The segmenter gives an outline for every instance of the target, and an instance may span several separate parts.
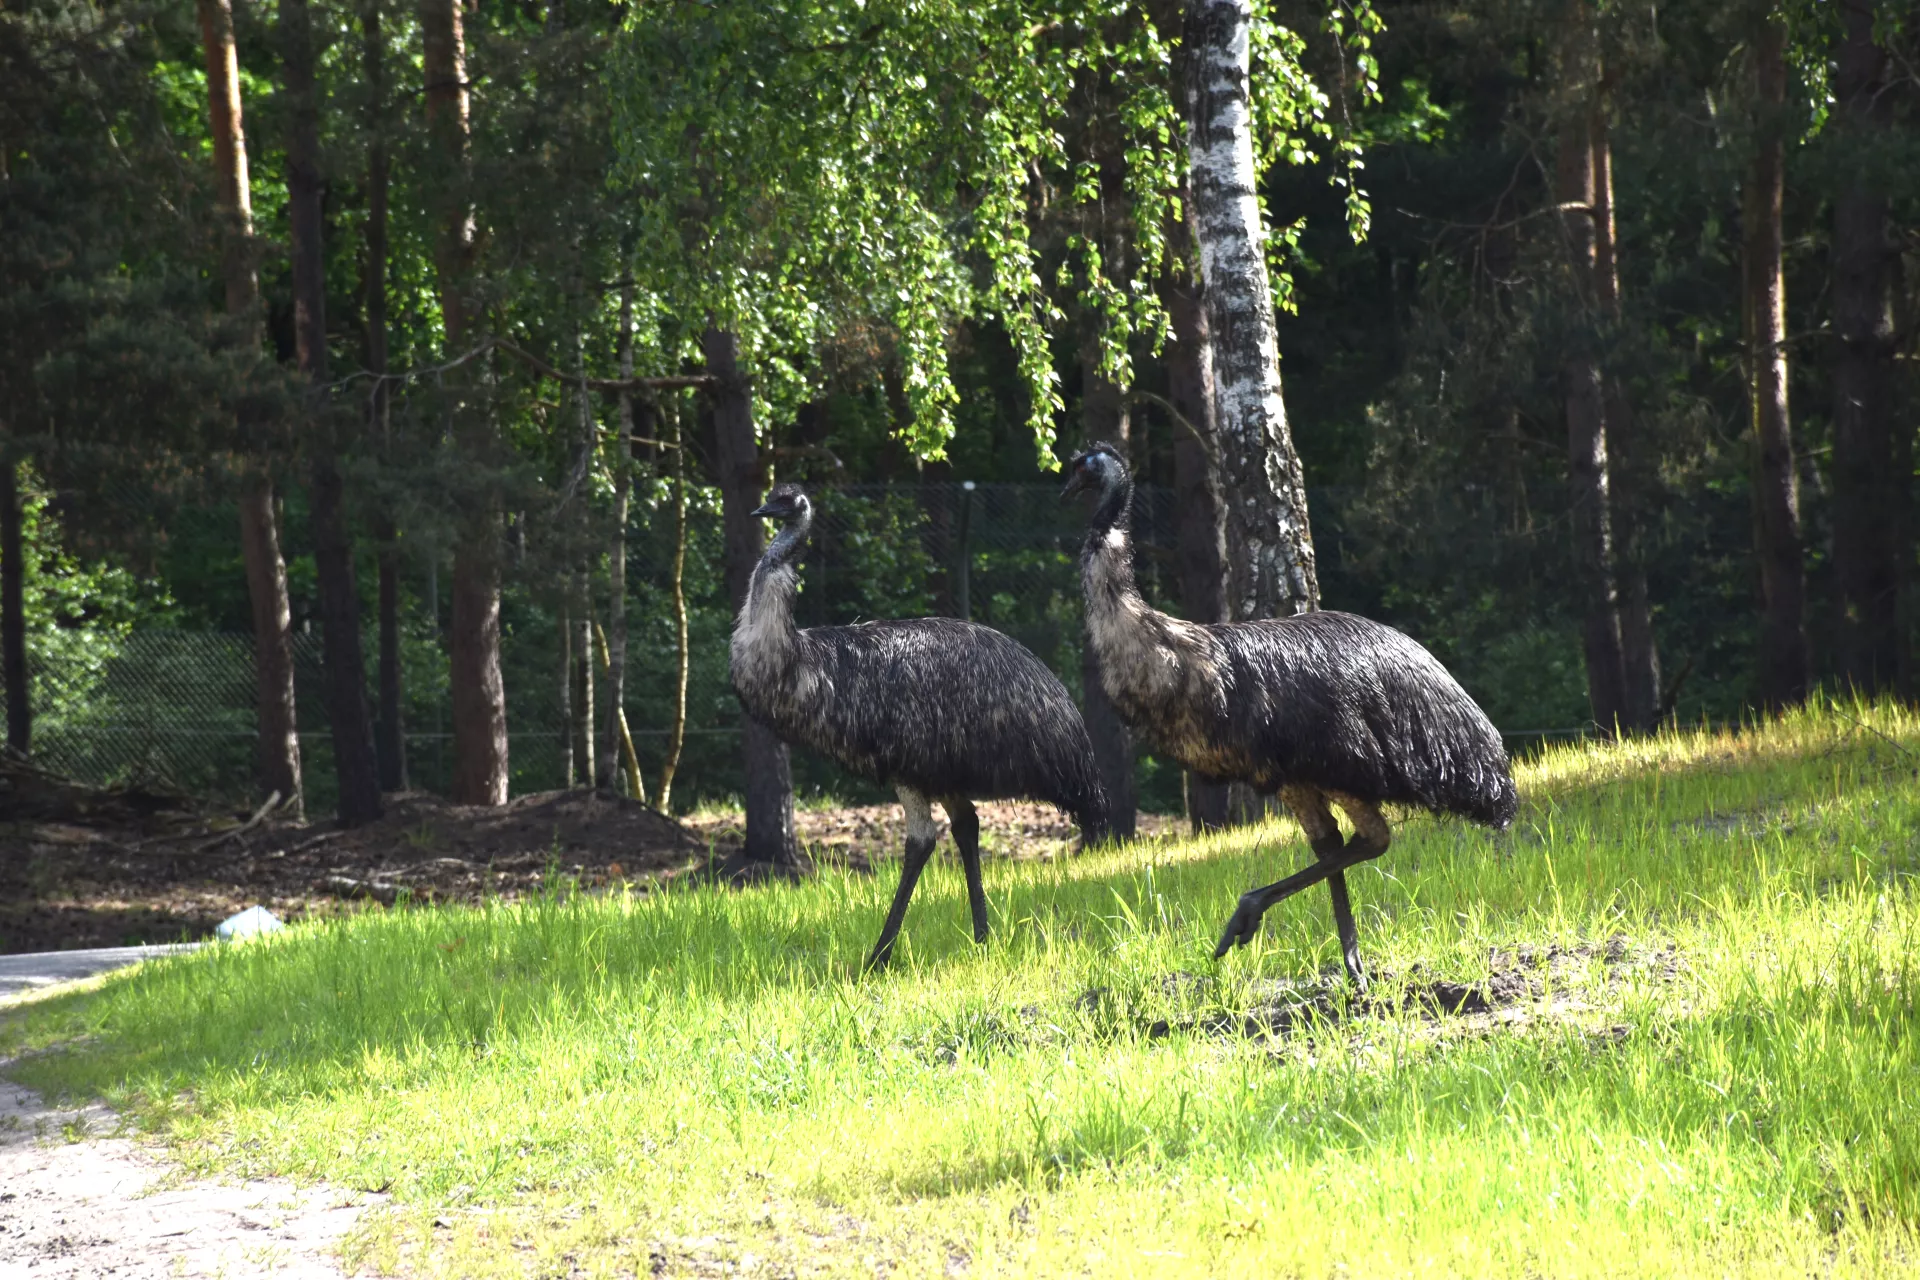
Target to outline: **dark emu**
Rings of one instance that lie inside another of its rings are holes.
[[[744,709],[786,741],[816,750],[856,774],[895,788],[906,815],[907,835],[900,883],[878,941],[866,962],[869,970],[888,963],[916,883],[938,839],[930,803],[944,806],[965,868],[975,942],[985,943],[989,930],[979,851],[976,799],[1019,798],[1047,801],[1076,817],[1086,840],[1104,837],[1109,817],[1082,716],[1058,678],[1021,644],[990,628],[948,618],[881,620],[852,625],[795,629],[793,607],[800,559],[814,514],[811,501],[798,485],[780,484],[754,514],[784,523],[755,568],[731,641],[731,680]]]
[[[1208,780],[1242,782],[1265,794],[1277,792],[1307,836],[1318,863],[1242,896],[1216,948],[1215,958],[1251,940],[1268,908],[1323,879],[1328,882],[1347,973],[1361,993],[1367,986],[1343,871],[1387,851],[1392,835],[1379,805],[1390,802],[1462,815],[1500,830],[1511,824],[1517,801],[1506,754],[1496,728],[1439,662],[1419,644],[1396,630],[1355,615],[1326,611],[1292,617],[1210,625],[1184,622],[1150,608],[1135,588],[1129,530],[1132,478],[1115,448],[1097,443],[1072,459],[1064,496],[1091,489],[1097,496],[1081,562],[1089,632],[1104,686],[1123,719],[1167,755]],[[1328,805],[1348,813],[1355,834],[1344,842]]]

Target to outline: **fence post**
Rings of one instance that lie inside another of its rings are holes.
[[[969,537],[971,504],[976,485],[973,480],[962,482],[957,537],[957,563],[954,570],[954,597],[957,614],[960,619],[970,621],[970,552]]]

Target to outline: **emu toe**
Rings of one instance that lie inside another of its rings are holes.
[[[1262,892],[1256,890],[1243,894],[1213,954],[1216,960],[1225,956],[1234,947],[1247,945],[1259,930],[1263,916],[1268,905]]]

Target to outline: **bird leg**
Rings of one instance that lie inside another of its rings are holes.
[[[895,942],[903,924],[908,905],[919,878],[934,848],[937,836],[928,799],[919,792],[903,786],[897,790],[906,816],[907,834],[900,881],[879,939],[869,956],[865,966],[868,971],[885,967],[889,962]]]
[[[1287,898],[1324,880],[1328,881],[1348,975],[1363,994],[1368,983],[1358,950],[1357,932],[1343,875],[1345,868],[1381,855],[1391,839],[1378,807],[1343,795],[1334,798],[1355,821],[1356,831],[1352,841],[1343,841],[1327,803],[1327,796],[1316,788],[1289,786],[1282,791],[1282,799],[1304,829],[1318,862],[1275,883],[1244,893],[1217,946],[1214,958],[1221,958],[1233,947],[1247,944],[1257,932],[1265,912]]]
[[[988,940],[989,932],[988,908],[984,892],[979,844],[979,822],[976,808],[970,800],[943,801],[950,823],[950,827],[965,870],[975,943],[983,944]]]
[[[1353,836],[1346,841],[1340,860],[1348,864],[1380,856],[1392,842],[1390,830],[1377,805],[1351,796],[1335,794],[1332,798],[1349,816],[1355,827]],[[1364,996],[1370,986],[1359,950],[1357,932],[1343,872],[1335,871],[1328,880],[1333,913],[1341,946],[1344,966],[1357,994]],[[1316,854],[1324,856],[1316,845]]]

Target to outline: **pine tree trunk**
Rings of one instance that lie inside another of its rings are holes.
[[[345,517],[343,483],[337,461],[332,410],[328,402],[324,259],[318,107],[308,0],[278,0],[284,87],[288,105],[287,183],[297,365],[310,385],[305,397],[305,429],[311,456],[311,501],[316,573],[323,633],[325,685],[338,786],[338,820],[343,827],[357,827],[380,817],[382,806],[365,691],[365,670],[352,544]]]
[[[32,720],[29,681],[26,661],[24,607],[23,519],[18,480],[20,462],[12,456],[0,456],[0,670],[4,677],[6,712],[6,745],[23,756],[30,752]]]
[[[1893,467],[1892,379],[1895,343],[1891,288],[1896,259],[1888,234],[1889,198],[1866,179],[1866,155],[1888,128],[1886,52],[1874,42],[1874,0],[1841,0],[1844,35],[1834,84],[1841,137],[1851,145],[1846,180],[1835,201],[1832,245],[1834,362],[1833,509],[1833,558],[1841,599],[1839,654],[1842,679],[1864,694],[1893,689],[1905,662],[1906,639],[1899,626],[1899,586],[1902,562],[1913,550],[1893,534],[1906,523],[1907,482]]]
[[[1615,544],[1615,573],[1622,665],[1622,724],[1638,732],[1650,731],[1656,726],[1661,706],[1661,680],[1643,545],[1647,493],[1653,471],[1637,453],[1644,444],[1635,438],[1633,409],[1620,377],[1610,374],[1605,377],[1605,427]],[[1617,241],[1614,209],[1610,138],[1604,77],[1601,90],[1594,95],[1589,116],[1589,140],[1593,164],[1595,257],[1594,284],[1600,314],[1612,325],[1620,321]]]
[[[1189,226],[1183,219],[1169,224],[1169,254],[1176,272],[1163,281],[1162,294],[1171,322],[1172,340],[1166,359],[1169,400],[1178,419],[1174,424],[1175,499],[1177,512],[1177,548],[1182,604],[1189,620],[1200,623],[1226,622],[1226,549],[1206,308]],[[1188,815],[1196,831],[1222,829],[1228,824],[1228,787],[1190,774],[1187,780]],[[1183,191],[1182,205],[1191,205]]]
[[[1805,621],[1805,589],[1797,478],[1789,416],[1783,261],[1784,123],[1786,89],[1785,30],[1781,20],[1765,19],[1754,41],[1758,137],[1746,194],[1743,232],[1749,333],[1750,393],[1755,435],[1755,527],[1762,593],[1760,695],[1763,705],[1775,710],[1804,700],[1811,676]]]
[[[1189,0],[1186,15],[1188,138],[1195,230],[1200,254],[1211,343],[1228,555],[1228,607],[1235,619],[1283,616],[1319,608],[1319,592],[1301,463],[1293,447],[1282,398],[1270,285],[1264,255],[1250,117],[1250,0]]]
[[[563,789],[572,789],[576,783],[576,736],[574,722],[573,680],[574,658],[574,629],[571,610],[571,593],[561,602],[556,620],[556,636],[559,658],[555,691],[561,728],[559,736],[561,763],[560,777]]]
[[[508,791],[508,743],[505,693],[500,660],[500,549],[502,517],[498,496],[490,492],[472,505],[455,532],[449,634],[453,762],[451,798],[461,804],[504,805]],[[470,125],[461,6],[457,0],[423,0],[420,12],[427,115],[439,161],[436,212],[440,226],[435,260],[447,356],[461,355],[473,336],[475,315],[468,282],[474,250],[475,222],[465,188]],[[497,453],[489,416],[469,400],[454,404],[455,442],[470,464],[492,464]]]
[[[1107,832],[1089,834],[1090,838],[1106,837],[1119,842],[1131,841],[1136,835],[1137,794],[1132,736],[1103,688],[1098,659],[1090,642],[1082,647],[1083,715],[1093,746],[1095,762],[1111,815]],[[1119,387],[1106,378],[1099,370],[1099,331],[1093,321],[1084,318],[1081,326],[1082,422],[1086,443],[1104,441],[1127,454],[1130,434],[1130,416]]]
[[[701,340],[708,372],[717,382],[713,395],[717,476],[722,493],[725,540],[725,570],[731,612],[737,614],[745,600],[751,576],[763,548],[762,520],[750,514],[762,502],[767,480],[752,416],[749,384],[738,367],[738,339],[731,331],[708,329]],[[743,716],[746,828],[742,860],[744,874],[761,875],[769,868],[789,872],[803,867],[795,836],[789,751],[771,729],[750,716]]]
[[[256,713],[258,722],[255,758],[256,785],[263,796],[277,792],[291,803],[293,814],[301,812],[301,764],[296,725],[290,603],[285,565],[280,549],[272,485],[263,470],[252,469],[242,475],[238,501],[244,566],[249,588],[255,646]]]
[[[1568,265],[1569,346],[1561,365],[1567,436],[1573,564],[1583,623],[1583,649],[1592,717],[1602,734],[1612,734],[1628,721],[1618,599],[1606,417],[1606,394],[1597,351],[1600,310],[1594,155],[1590,133],[1592,96],[1597,80],[1590,15],[1583,3],[1570,4],[1563,28],[1560,74],[1570,101],[1560,117],[1555,184]]]
[[[614,508],[608,548],[608,601],[605,739],[598,786],[614,788],[624,745],[621,736],[627,642],[626,552],[632,472],[632,440],[636,430],[636,408],[631,389],[620,390],[617,407],[617,432],[613,448]],[[618,344],[619,377],[625,382],[634,376],[633,331],[634,284],[630,278],[622,284]],[[641,406],[646,420],[641,434],[654,438],[658,434],[651,420],[650,405]]]
[[[570,723],[572,730],[572,752],[577,763],[581,785],[592,787],[598,779],[598,756],[594,714],[592,609],[586,574],[575,573],[572,580],[571,592],[572,596],[570,649],[572,657],[568,693],[570,700]]]
[[[674,546],[670,582],[676,632],[676,667],[674,709],[659,788],[661,812],[671,814],[671,796],[684,744],[690,661],[690,638],[684,574],[688,532],[686,486],[686,433],[682,427],[685,415],[684,397],[676,396],[671,421],[671,479],[674,514]]]
[[[382,0],[366,0],[362,9],[363,69],[369,101],[366,124],[368,129],[367,217],[364,230],[363,299],[365,326],[365,366],[374,379],[368,402],[368,432],[391,457],[390,391],[384,379],[388,368],[387,272],[390,165],[386,132],[386,81],[382,27]],[[397,532],[390,518],[381,516],[377,530],[377,658],[378,704],[375,719],[375,745],[380,788],[384,791],[401,791],[407,786],[399,628],[400,596]]]
[[[249,460],[244,467],[239,498],[242,552],[247,577],[254,634],[257,732],[255,751],[256,784],[262,796],[277,791],[295,814],[300,811],[301,779],[291,648],[291,612],[284,561],[280,549],[271,481],[261,460]],[[251,200],[231,0],[198,0],[197,7],[208,86],[210,130],[216,170],[217,207],[222,221],[222,267],[226,309],[230,315],[250,318],[257,343],[260,306],[251,243]]]

